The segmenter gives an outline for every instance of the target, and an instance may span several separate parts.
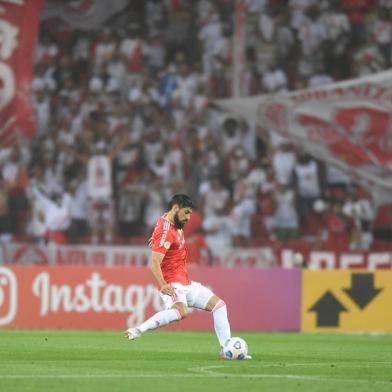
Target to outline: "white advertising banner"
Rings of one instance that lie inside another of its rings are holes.
[[[216,103],[223,108],[237,114],[250,121],[255,121],[268,130],[283,135],[316,157],[343,170],[355,181],[366,187],[372,194],[376,202],[381,203],[392,202],[392,71],[387,71],[373,76],[361,78],[312,89],[298,91],[284,94],[268,95],[246,98],[220,100]]]
[[[145,266],[149,263],[151,251],[147,246],[104,246],[82,245],[59,245],[41,246],[24,243],[1,244],[0,251],[0,265],[38,265],[45,266],[49,265],[66,266],[93,266],[98,267]],[[299,267],[296,257],[296,252],[290,249],[274,250],[270,247],[252,248],[223,248],[214,255],[213,265],[217,267],[238,268],[269,268],[273,267],[294,268]],[[372,270],[381,269],[392,269],[392,252],[367,252],[363,251],[343,252],[336,252],[329,250],[323,251],[313,251],[303,255],[307,268],[312,269],[347,269],[356,268]],[[190,269],[198,267],[200,265],[188,264]],[[205,266],[205,262],[200,263]]]
[[[0,264],[29,265],[33,264],[38,265],[110,266],[146,266],[149,262],[151,251],[149,247],[143,246],[104,246],[82,245],[54,245],[44,246],[25,243],[11,243],[7,244],[2,244],[0,248]],[[276,258],[270,247],[262,248],[229,248],[221,249],[214,257],[214,266],[237,267],[271,267],[277,264]]]

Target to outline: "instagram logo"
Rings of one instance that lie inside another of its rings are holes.
[[[10,270],[4,267],[0,267],[0,326],[5,325],[11,322],[14,318],[16,314],[17,308],[17,280],[15,274]]]

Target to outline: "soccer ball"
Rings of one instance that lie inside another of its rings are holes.
[[[223,348],[223,352],[225,356],[229,359],[236,359],[241,360],[245,358],[248,353],[248,348],[247,344],[242,338],[238,337],[232,337],[226,341]]]

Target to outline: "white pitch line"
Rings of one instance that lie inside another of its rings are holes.
[[[325,382],[330,381],[348,383],[374,383],[379,384],[392,385],[392,382],[388,381],[370,379],[366,380],[362,379],[346,379],[326,376],[324,375],[299,375],[286,373],[280,374],[261,374],[231,373],[215,371],[219,369],[233,369],[223,365],[213,365],[204,367],[188,368],[187,370],[193,373],[176,374],[156,373],[147,374],[143,373],[139,374],[66,374],[26,374],[14,375],[6,374],[0,375],[0,380],[37,379],[118,379],[147,378],[220,378],[225,377],[248,378],[287,380],[306,381],[315,382],[313,381]],[[276,367],[283,368],[293,366],[321,366],[330,367],[330,363],[290,363],[286,365],[282,363],[268,364],[255,364],[253,365],[246,362],[247,368],[253,368],[255,369]],[[354,367],[379,367],[392,365],[392,362],[380,362],[369,362]],[[345,367],[354,366],[351,362],[335,363],[335,367]]]
[[[376,362],[378,361],[366,363],[361,364],[349,362],[335,362],[331,361],[331,362],[307,363],[275,363],[257,364],[257,367],[267,368],[278,367],[282,368],[297,367],[307,366],[312,367],[324,367],[328,368],[332,367],[339,368],[343,367],[348,368],[373,368],[392,367],[392,362]]]
[[[329,381],[338,382],[361,383],[371,383],[391,385],[391,382],[378,380],[376,380],[341,379],[315,375],[316,376],[307,376],[288,374],[233,374],[212,372],[208,372],[204,369],[200,368],[199,370],[203,370],[198,373],[196,368],[187,370],[195,371],[195,374],[110,374],[104,375],[100,374],[94,375],[90,374],[48,375],[37,374],[33,375],[0,375],[0,380],[45,379],[45,380],[52,379],[112,379],[155,378],[221,378],[225,377],[269,379],[273,379],[282,380],[282,379],[300,381],[308,381],[313,382],[317,381],[324,382]]]
[[[142,374],[80,374],[60,374],[46,375],[42,374],[20,375],[0,375],[0,380],[3,379],[88,379],[123,378],[165,378],[172,377],[176,378],[197,377],[203,377],[206,375],[198,374],[147,374]],[[215,376],[209,376],[212,377],[217,377]]]
[[[377,380],[371,379],[367,380],[359,379],[347,379],[332,377],[321,375],[315,375],[311,376],[290,374],[285,373],[283,374],[249,374],[247,373],[237,374],[222,372],[217,372],[211,369],[231,369],[223,365],[214,365],[210,366],[195,368],[189,368],[188,371],[193,371],[197,374],[202,374],[210,376],[231,377],[255,378],[276,379],[300,380],[303,381],[325,381],[357,383],[373,383],[391,385],[392,387],[392,382],[390,381]],[[253,368],[260,368],[256,364]]]

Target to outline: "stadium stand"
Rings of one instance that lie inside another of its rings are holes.
[[[102,29],[78,31],[57,18],[43,20],[35,58],[35,74],[33,82],[33,103],[37,121],[36,136],[31,140],[22,140],[13,148],[0,148],[2,238],[42,242],[47,234],[42,225],[43,218],[34,194],[38,190],[58,206],[52,208],[54,216],[62,208],[68,209],[67,224],[54,225],[49,231],[63,231],[69,243],[143,244],[170,195],[177,191],[187,191],[196,201],[203,219],[215,215],[236,222],[230,238],[231,244],[244,246],[277,245],[277,239],[303,254],[327,244],[334,249],[390,249],[392,224],[390,204],[377,209],[370,197],[343,174],[310,156],[305,159],[299,148],[242,119],[217,110],[212,103],[213,99],[230,97],[232,89],[233,2],[225,0],[136,1],[120,14],[113,16]],[[391,31],[391,8],[387,8],[388,2],[366,1],[260,0],[248,2],[246,33],[247,95],[253,95],[311,87],[381,71],[391,64],[391,38],[384,38],[381,25]],[[311,175],[316,189],[308,195],[301,193],[301,178]],[[102,197],[92,198],[97,189],[90,177],[106,183]],[[286,197],[276,198],[276,190],[284,188]],[[289,211],[292,217],[290,224],[281,220]],[[99,225],[99,232],[91,231]]]

